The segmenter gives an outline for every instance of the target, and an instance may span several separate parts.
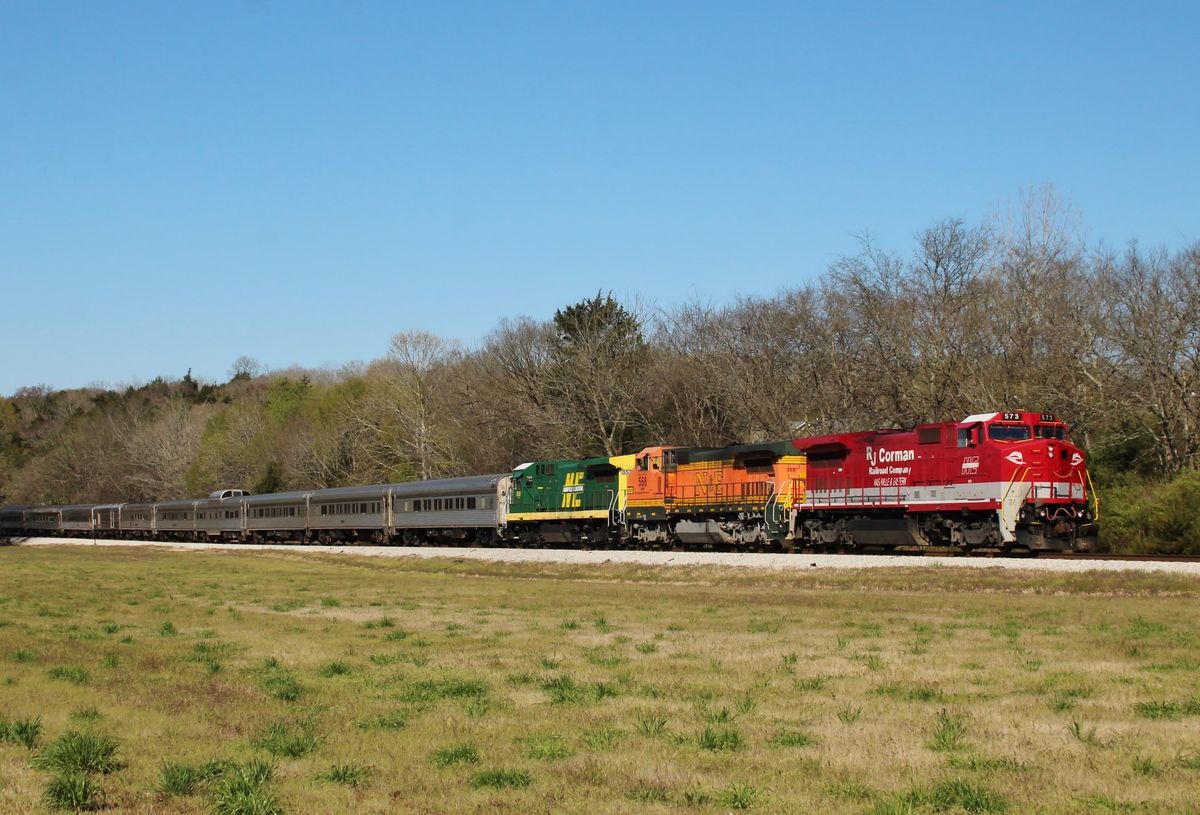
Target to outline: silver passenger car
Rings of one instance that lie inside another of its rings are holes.
[[[154,504],[154,527],[156,536],[188,539],[192,537],[195,532],[195,500],[178,500]]]
[[[61,529],[61,508],[56,506],[38,506],[27,508],[24,512],[24,524],[27,531],[38,532],[58,533]]]
[[[246,537],[252,540],[258,540],[267,538],[287,540],[307,540],[308,491],[295,491],[251,496],[243,499],[245,516],[244,528]]]
[[[505,474],[488,475],[404,483],[389,485],[392,511],[391,527],[404,543],[416,544],[424,541],[467,542],[489,543],[495,540],[501,508],[500,487],[509,476]]]
[[[316,490],[308,494],[308,527],[312,536],[323,542],[330,542],[337,539],[369,539],[381,544],[386,541],[388,488],[385,484]]]
[[[62,529],[66,534],[91,534],[93,527],[92,505],[82,504],[61,507]]]
[[[25,507],[13,505],[0,508],[0,536],[10,537],[20,535],[24,530],[24,513]]]
[[[235,491],[226,490],[214,493],[210,498],[195,501],[196,529],[199,536],[211,539],[238,539],[242,536],[244,524],[244,508],[242,496],[229,494]]]
[[[121,506],[119,517],[119,525],[122,537],[137,539],[138,538],[152,537],[155,532],[155,505],[150,503],[128,503]]]
[[[120,522],[121,504],[105,504],[92,507],[93,524],[94,530],[99,537],[117,538],[120,528]]]

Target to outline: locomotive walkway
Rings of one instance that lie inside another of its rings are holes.
[[[274,550],[307,553],[387,557],[446,558],[518,563],[619,564],[662,566],[713,566],[782,571],[786,570],[954,567],[1056,572],[1113,571],[1147,571],[1200,575],[1200,561],[1189,559],[1118,558],[1114,556],[1069,556],[1042,558],[863,554],[823,554],[690,551],[595,550],[487,548],[430,546],[418,547],[362,545],[331,545],[205,543],[59,538],[29,538],[12,541],[18,546],[63,545],[133,547],[151,547],[180,551],[230,550],[235,551]]]

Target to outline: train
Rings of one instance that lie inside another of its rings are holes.
[[[1099,509],[1082,450],[1071,441],[1068,426],[1051,413],[999,410],[941,423],[708,448],[655,445],[630,454],[521,463],[510,472],[455,478],[253,495],[238,489],[217,490],[206,498],[90,505],[0,507],[0,536],[89,536],[124,539],[260,542],[558,546],[601,548],[709,548],[788,551],[949,550],[968,552],[1088,552],[1096,548]]]

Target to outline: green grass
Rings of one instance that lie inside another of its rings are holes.
[[[1046,574],[963,569],[761,572],[753,570],[334,557],[305,551],[231,553],[17,546],[5,548],[0,659],[0,810],[46,812],[48,784],[65,807],[82,784],[106,811],[204,814],[425,811],[454,815],[482,812],[695,813],[752,812],[845,815],[1135,812],[1185,814],[1200,775],[1200,739],[1195,737],[1200,580],[1168,575],[1104,573]],[[48,672],[72,666],[89,674],[81,685]],[[76,739],[112,741],[113,750],[62,746]]]

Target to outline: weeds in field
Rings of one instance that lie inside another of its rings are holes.
[[[1099,747],[1104,746],[1097,735],[1097,730],[1095,726],[1088,727],[1077,720],[1072,720],[1067,729],[1069,734],[1078,741],[1088,746]]]
[[[516,740],[526,748],[524,754],[528,759],[544,761],[564,759],[569,757],[575,753],[564,741],[559,734],[548,734],[521,738]]]
[[[395,697],[400,701],[414,703],[430,703],[444,699],[483,698],[489,694],[489,686],[481,680],[452,676],[437,679],[417,680],[407,684]]]
[[[670,789],[662,785],[643,783],[638,783],[627,793],[627,797],[631,800],[643,803],[664,803],[670,800]]]
[[[930,702],[943,700],[943,693],[937,688],[927,685],[905,686],[893,683],[877,687],[871,691],[871,695],[886,696],[906,701],[921,702]]]
[[[929,748],[936,752],[951,752],[963,749],[963,741],[966,731],[966,723],[964,717],[952,714],[943,708],[937,715],[933,734],[928,744]]]
[[[915,787],[904,793],[880,801],[869,811],[870,815],[911,815],[917,812],[952,812],[961,811],[975,815],[995,815],[1009,811],[1009,804],[1003,797],[986,787],[959,780],[943,780],[929,787]]]
[[[476,773],[470,780],[470,786],[476,789],[488,788],[495,789],[521,789],[530,786],[532,782],[532,777],[528,772],[515,770],[493,769]]]
[[[638,732],[644,735],[655,737],[662,735],[666,732],[668,718],[664,715],[649,711],[640,711],[635,714],[635,726]]]
[[[733,728],[715,728],[707,726],[695,737],[695,745],[702,749],[715,752],[724,751],[737,751],[743,749],[745,742],[739,731]]]
[[[461,764],[475,764],[479,762],[479,755],[477,749],[473,743],[463,743],[438,749],[433,753],[432,760],[433,764],[440,768],[444,768]]]
[[[332,783],[352,787],[356,787],[366,782],[372,772],[367,766],[348,764],[334,764],[324,771],[315,775],[315,779],[324,783]]]
[[[159,635],[163,637],[176,637],[179,633],[175,625],[169,621],[164,621],[159,628]]]
[[[1195,716],[1200,715],[1200,699],[1191,699],[1183,702],[1174,702],[1154,700],[1135,704],[1134,710],[1139,716],[1149,719],[1158,719],[1177,720],[1187,716]]]
[[[35,768],[65,775],[75,773],[93,773],[106,774],[114,771],[121,766],[117,759],[118,741],[110,736],[90,732],[68,731],[33,755],[32,763]]]
[[[77,685],[84,685],[89,681],[90,675],[88,671],[82,667],[78,666],[55,666],[47,671],[47,674],[50,678],[71,683]]]
[[[829,678],[824,676],[814,676],[810,677],[797,678],[794,683],[794,687],[799,691],[813,692],[820,691],[827,683]]]
[[[338,608],[342,605],[339,599],[331,597],[322,597],[320,601],[322,608]]]
[[[837,713],[837,717],[842,723],[847,725],[856,723],[861,717],[863,710],[862,706],[842,706]]]
[[[826,784],[825,791],[830,797],[862,803],[874,800],[877,796],[876,792],[869,787],[860,783],[851,781],[837,781]]]
[[[213,815],[283,815],[283,808],[278,796],[271,785],[274,774],[274,765],[267,762],[253,760],[247,763],[228,768],[221,776],[213,792]]]
[[[806,732],[798,730],[778,730],[767,742],[774,747],[804,747],[809,746],[814,743],[814,739],[812,735]]]
[[[1013,759],[988,757],[975,754],[949,756],[947,763],[948,767],[955,769],[981,772],[1014,771],[1022,769],[1022,765]]]
[[[393,710],[393,711],[358,721],[356,726],[363,730],[379,729],[388,730],[400,730],[408,725],[408,713],[403,710]]]
[[[168,762],[160,765],[159,770],[159,783],[157,789],[164,794],[174,796],[185,796],[193,794],[204,779],[201,769],[197,766],[179,763]]]
[[[41,717],[31,718],[8,720],[0,719],[0,742],[7,742],[23,746],[31,751],[36,745],[42,729]]]
[[[330,678],[348,675],[351,671],[350,667],[343,662],[337,661],[333,661],[327,663],[319,668],[317,672],[318,676],[325,678]]]
[[[612,750],[624,740],[624,734],[620,730],[610,727],[598,727],[586,731],[580,736],[584,743],[591,749],[595,751],[605,751]]]
[[[104,794],[97,781],[93,776],[82,772],[72,772],[53,775],[45,784],[41,801],[50,809],[78,811],[93,811],[101,809],[104,805]]]
[[[751,785],[739,782],[733,782],[719,793],[718,800],[720,804],[734,810],[744,810],[752,808],[761,795],[760,791]]]
[[[18,663],[30,663],[36,658],[36,654],[32,651],[23,649],[18,649],[9,652],[8,656],[11,661]]]
[[[298,701],[305,694],[305,689],[297,679],[287,670],[281,667],[276,659],[270,658],[264,664],[264,673],[261,680],[262,689],[270,696],[281,701],[290,702]]]
[[[1132,769],[1136,774],[1149,777],[1158,775],[1162,770],[1153,759],[1138,755],[1132,760]]]
[[[252,743],[255,748],[263,750],[276,757],[285,758],[299,758],[315,751],[323,743],[323,738],[314,732],[312,722],[306,721],[296,724],[283,721],[277,721],[270,724]]]

